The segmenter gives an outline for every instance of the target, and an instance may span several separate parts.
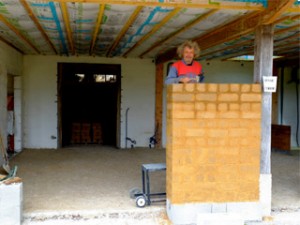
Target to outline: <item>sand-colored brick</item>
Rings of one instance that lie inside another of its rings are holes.
[[[197,92],[206,92],[207,86],[207,84],[203,83],[201,84],[197,84],[196,87]]]
[[[219,103],[217,106],[218,110],[221,111],[227,111],[229,107],[228,108],[228,103]]]
[[[239,95],[236,93],[222,93],[218,95],[218,101],[223,102],[235,102],[239,100]]]
[[[189,84],[184,84],[184,91],[189,92],[194,92],[195,90],[195,84],[193,83],[187,83]]]
[[[195,105],[195,110],[199,111],[206,110],[206,104],[202,102],[196,102]]]
[[[183,85],[181,84],[174,84],[172,85],[168,85],[167,88],[167,92],[170,93],[182,92],[183,90]]]
[[[258,93],[245,93],[241,94],[241,101],[248,102],[260,102],[261,100],[261,95]]]
[[[214,93],[218,91],[218,86],[220,85],[216,84],[210,84],[212,83],[208,84],[207,85],[207,91],[210,92],[214,92]]]
[[[230,86],[230,91],[236,93],[238,93],[240,90],[240,86],[242,85],[238,84],[229,84]]]
[[[241,87],[241,92],[250,92],[251,90],[251,85],[249,84],[242,84]]]
[[[168,102],[194,102],[195,100],[195,96],[194,94],[186,93],[174,93],[170,95],[169,94],[168,100],[167,98]]]
[[[231,89],[230,88],[229,84],[220,84],[219,87],[219,92],[227,92]]]
[[[261,84],[253,84],[252,87],[252,92],[259,93],[261,93],[262,89]]]
[[[196,100],[202,102],[215,102],[217,99],[217,94],[215,93],[198,93],[200,94],[196,94]]]

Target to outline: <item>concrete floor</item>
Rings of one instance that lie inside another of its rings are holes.
[[[165,203],[158,203],[142,209],[136,207],[134,200],[129,197],[130,189],[136,187],[141,188],[141,165],[145,163],[156,163],[165,162],[165,149],[156,150],[147,148],[138,148],[122,150],[109,147],[87,146],[85,147],[75,147],[56,150],[25,150],[12,159],[11,166],[18,165],[19,169],[17,175],[23,179],[24,191],[24,225],[35,224],[42,220],[46,224],[45,218],[51,225],[51,220],[55,219],[55,224],[59,224],[59,219],[63,219],[62,224],[67,224],[66,220],[70,220],[72,224],[83,224],[82,220],[87,220],[85,224],[111,224],[111,219],[122,219],[113,224],[141,224],[139,220],[143,219],[143,224],[169,224],[165,214]],[[272,152],[272,175],[273,179],[272,202],[273,214],[277,216],[292,212],[300,215],[300,198],[299,151],[293,151],[293,154],[285,154],[281,152]],[[153,191],[164,192],[165,188],[165,172],[159,171],[151,175]]]

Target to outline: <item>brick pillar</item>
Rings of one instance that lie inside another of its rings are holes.
[[[196,223],[197,213],[226,212],[244,212],[247,219],[261,219],[259,212],[259,194],[261,119],[261,86],[257,84],[174,84],[168,86],[167,94],[167,210],[170,218],[174,224]]]

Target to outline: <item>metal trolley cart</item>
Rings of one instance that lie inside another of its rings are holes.
[[[135,188],[130,191],[130,196],[131,198],[135,198],[136,202],[136,206],[141,208],[146,206],[146,204],[150,206],[152,202],[166,201],[165,200],[166,193],[151,193],[150,190],[150,180],[149,173],[151,172],[158,171],[162,171],[166,170],[166,164],[164,163],[154,163],[152,164],[142,164],[142,186],[143,190],[142,193],[139,189]],[[155,196],[159,198],[151,199],[151,197],[153,197]]]

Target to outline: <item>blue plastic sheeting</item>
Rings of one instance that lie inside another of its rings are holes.
[[[62,54],[67,54],[68,56],[68,51],[64,36],[60,23],[60,21],[56,11],[55,3],[51,2],[47,3],[31,3],[30,5],[33,7],[40,7],[42,8],[49,7],[53,17],[38,16],[36,17],[40,20],[48,21],[52,21],[55,23],[56,27],[56,29],[51,27],[44,26],[44,29],[50,31],[57,31],[59,35],[59,39],[62,44],[63,50]],[[54,39],[58,39],[56,38],[51,38]]]
[[[113,56],[117,55],[122,52],[124,48],[126,48],[127,45],[131,43],[133,39],[137,36],[142,36],[143,34],[142,32],[145,26],[153,25],[157,24],[152,22],[151,22],[156,14],[159,13],[167,13],[173,10],[174,9],[163,9],[160,7],[155,7],[151,12],[145,21],[138,29],[134,35],[130,36],[130,37],[127,42],[122,45],[113,55]]]

